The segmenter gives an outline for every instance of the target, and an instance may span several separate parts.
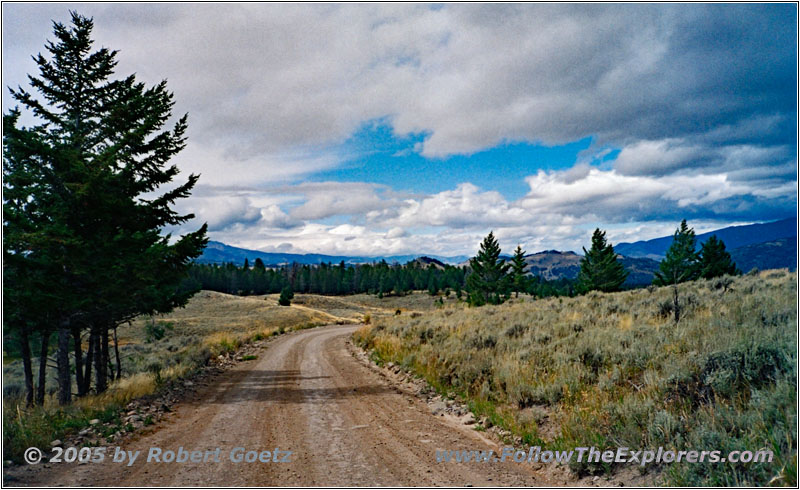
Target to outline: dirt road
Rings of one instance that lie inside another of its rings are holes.
[[[78,464],[50,464],[51,469],[33,472],[11,485],[128,486],[444,486],[548,485],[525,463],[436,463],[435,449],[499,449],[473,429],[432,415],[428,405],[415,397],[399,391],[350,354],[345,343],[357,326],[330,326],[296,332],[272,341],[256,361],[244,362],[219,377],[213,385],[203,388],[197,402],[187,401],[176,405],[174,413],[153,431],[121,446],[125,451],[141,451],[133,466],[110,462]],[[210,451],[220,447],[220,462],[174,463],[145,462],[149,449],[155,447],[165,450]],[[289,463],[230,462],[230,450],[239,447],[249,451],[291,451]]]

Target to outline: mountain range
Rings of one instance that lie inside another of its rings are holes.
[[[322,263],[330,263],[337,264],[343,261],[347,265],[352,265],[379,262],[383,260],[390,264],[403,264],[416,259],[421,255],[371,256],[345,256],[318,254],[300,254],[265,252],[235,247],[216,241],[210,241],[201,256],[197,259],[197,263],[232,263],[241,265],[247,258],[252,265],[256,258],[260,258],[266,266],[276,267],[296,263],[306,265],[314,265]],[[446,264],[457,264],[468,260],[468,256],[455,256],[449,257],[434,255],[427,255],[426,257]]]
[[[563,278],[570,279],[576,279],[580,270],[580,262],[583,257],[570,251],[564,252],[549,250],[525,256],[527,266],[525,271],[548,280],[555,280]],[[629,273],[624,285],[629,287],[650,284],[656,271],[659,267],[659,262],[649,258],[627,257],[622,256],[620,259],[624,267]]]
[[[796,237],[789,237],[745,246],[734,249],[731,252],[732,259],[740,270],[747,272],[755,268],[762,270],[782,268],[788,268],[795,271],[797,267],[797,241]]]
[[[787,268],[795,271],[797,267],[797,222],[796,217],[768,223],[728,227],[697,235],[698,247],[713,234],[724,242],[738,268],[744,272],[757,268],[762,269]],[[196,261],[200,263],[234,263],[240,266],[246,258],[252,263],[258,257],[269,267],[288,265],[294,263],[309,265],[328,263],[352,265],[385,261],[391,264],[405,264],[414,260],[420,266],[468,265],[469,256],[409,255],[383,256],[339,256],[320,254],[298,254],[255,251],[231,246],[215,241],[210,241],[203,254]],[[613,245],[629,275],[625,285],[630,286],[649,284],[672,240],[672,235],[649,240]],[[573,279],[577,277],[582,256],[570,251],[547,250],[526,256],[527,271],[548,280],[564,278]],[[504,255],[506,261],[511,258]]]
[[[698,247],[713,235],[724,242],[728,251],[742,247],[797,236],[797,217],[767,223],[737,226],[732,226],[697,235],[697,243]],[[613,245],[615,250],[620,255],[631,257],[645,257],[661,261],[672,241],[672,235],[659,238],[631,243],[621,243]]]

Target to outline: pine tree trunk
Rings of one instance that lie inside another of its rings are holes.
[[[102,349],[104,368],[104,374],[106,377],[106,388],[108,385],[108,381],[113,379],[113,367],[111,363],[109,351],[109,329],[108,325],[103,325],[102,330],[101,338],[102,344]]]
[[[32,367],[31,352],[29,341],[28,333],[27,329],[23,327],[21,330],[20,340],[21,344],[21,352],[22,356],[25,381],[25,392],[26,406],[29,407],[33,405],[34,397],[34,388]]]
[[[116,365],[116,370],[115,379],[121,379],[121,362],[119,350],[117,330],[117,325],[114,328],[114,346]]]
[[[679,322],[680,316],[680,308],[679,303],[678,288],[677,284],[673,284],[673,302],[674,316],[674,320],[676,324]]]
[[[72,332],[74,348],[75,368],[75,372],[77,391],[77,396],[83,396],[87,393],[84,391],[85,385],[83,379],[83,357],[81,341],[81,332],[80,328],[73,327]]]
[[[102,349],[102,327],[97,327],[95,338],[95,347],[94,358],[96,378],[95,385],[96,393],[101,393],[105,391],[107,387],[106,365],[104,361]]]
[[[39,368],[38,383],[36,397],[36,403],[39,405],[44,405],[46,383],[47,367],[47,358],[50,336],[50,332],[43,332],[41,334],[41,339],[39,359]]]
[[[58,401],[61,406],[71,403],[71,382],[69,357],[71,330],[67,327],[62,325],[58,331],[57,367],[58,391]]]
[[[83,392],[88,394],[91,386],[91,382],[92,364],[94,360],[95,345],[96,343],[97,337],[94,327],[90,331],[89,343],[86,358],[85,371],[82,378],[84,383]]]

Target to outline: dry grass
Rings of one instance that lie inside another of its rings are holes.
[[[403,317],[384,318],[358,331],[355,337],[379,359],[402,364],[422,375],[441,392],[456,392],[471,402],[475,410],[522,436],[525,441],[563,448],[591,445],[642,448],[664,447],[732,450],[771,448],[777,459],[772,465],[673,465],[661,468],[665,482],[683,485],[767,484],[773,477],[790,484],[796,482],[796,413],[794,393],[797,385],[796,274],[783,271],[770,271],[736,279],[731,290],[724,291],[715,280],[680,285],[682,319],[677,325],[665,311],[672,295],[669,288],[605,294],[593,293],[577,298],[555,298],[470,309],[456,304],[415,318]],[[613,471],[612,467],[577,465],[572,468],[580,474]],[[557,423],[557,431],[543,423],[541,413],[546,413],[549,424]]]
[[[317,323],[335,321],[336,317],[323,310],[312,310],[294,307],[282,307],[277,304],[277,295],[243,297],[208,291],[202,291],[190,300],[186,307],[158,317],[158,321],[174,323],[176,335],[206,335],[224,332],[238,335],[283,327],[287,329],[299,324]],[[128,327],[120,327],[121,340],[129,339],[136,343],[144,343],[144,326],[147,319],[142,318]]]
[[[435,302],[441,296],[445,304],[450,305],[457,303],[456,297],[453,292],[448,296],[441,295],[434,297],[430,296],[427,292],[420,291],[416,291],[404,296],[387,296],[380,298],[374,295],[360,294],[345,297],[348,303],[355,304],[374,310],[380,311],[387,314],[393,315],[397,309],[400,309],[402,314],[409,314],[412,312],[424,312],[439,309]]]
[[[194,366],[205,363],[208,359],[235,351],[243,344],[288,331],[351,320],[332,312],[302,305],[278,306],[276,295],[242,297],[207,291],[202,291],[192,298],[186,307],[156,318],[155,322],[167,327],[164,337],[158,340],[148,339],[145,326],[151,319],[143,318],[120,328],[121,351],[124,358],[123,366],[128,375],[153,371],[155,366],[161,366],[161,375],[166,381],[174,371],[169,370],[181,365]]]

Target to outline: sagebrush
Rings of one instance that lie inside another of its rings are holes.
[[[565,449],[581,446],[648,448],[661,446],[679,449],[773,449],[776,459],[770,464],[676,464],[649,470],[658,472],[665,483],[681,485],[755,485],[796,483],[797,292],[795,272],[769,271],[737,278],[726,278],[722,288],[719,280],[700,280],[679,285],[680,321],[676,324],[663,305],[672,304],[673,288],[651,288],[615,293],[590,293],[582,297],[517,301],[478,309],[455,306],[416,317],[387,317],[356,332],[356,340],[373,351],[373,358],[400,364],[419,374],[441,392],[458,394],[468,400],[475,411],[516,432],[527,443]],[[572,469],[579,474],[615,471],[611,466],[574,465]]]

